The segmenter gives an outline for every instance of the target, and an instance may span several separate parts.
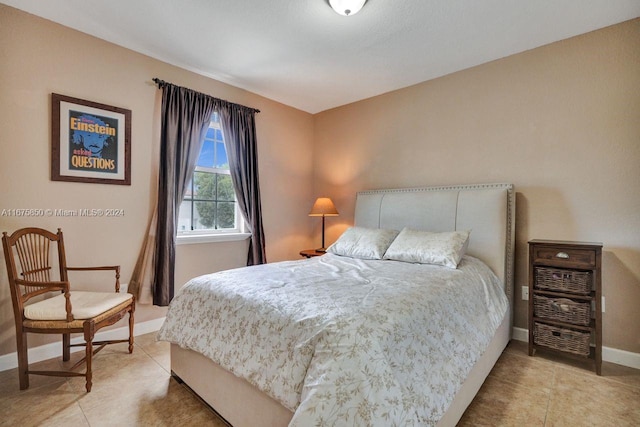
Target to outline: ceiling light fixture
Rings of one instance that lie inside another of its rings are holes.
[[[350,16],[355,14],[361,10],[367,0],[329,0],[329,4],[334,10],[337,13],[344,16]]]

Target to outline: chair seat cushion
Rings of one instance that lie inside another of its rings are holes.
[[[72,309],[72,313],[75,319],[89,319],[97,316],[124,302],[132,299],[133,295],[127,293],[74,291],[70,293]],[[61,294],[57,296],[25,306],[24,310],[24,314],[27,319],[36,320],[66,320],[65,297]]]

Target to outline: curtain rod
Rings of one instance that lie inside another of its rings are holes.
[[[206,94],[203,94],[221,102],[222,102],[234,105],[252,110],[256,113],[260,113],[260,111],[261,110],[235,103],[219,98]],[[160,89],[160,85],[166,84],[170,84],[174,86],[181,87],[182,87],[169,82],[167,82],[158,78],[152,78],[153,82],[157,84]],[[191,90],[193,89],[186,88],[185,89]],[[198,91],[193,91],[196,92]]]

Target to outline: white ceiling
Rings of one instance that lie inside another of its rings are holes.
[[[314,113],[377,95],[640,16],[640,0],[369,0],[358,15],[347,17],[336,14],[324,0],[1,0],[1,2],[161,60],[253,92],[308,112]]]

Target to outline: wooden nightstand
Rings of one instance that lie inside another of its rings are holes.
[[[325,254],[325,252],[319,251],[318,251],[315,249],[306,249],[308,250],[304,250],[300,251],[300,255],[303,257],[308,258],[319,256],[321,256]]]
[[[547,240],[530,240],[529,245],[529,356],[533,355],[536,348],[542,348],[584,358],[594,359],[596,374],[601,375],[602,353],[601,271],[601,261],[602,243],[596,243]]]

